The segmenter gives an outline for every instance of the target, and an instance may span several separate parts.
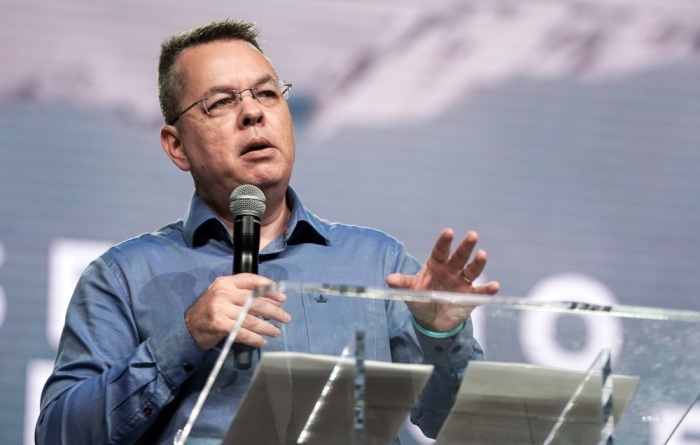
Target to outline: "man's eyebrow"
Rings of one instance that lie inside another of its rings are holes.
[[[232,86],[228,85],[216,85],[206,90],[203,97],[207,97],[215,93],[225,92],[229,92],[233,90],[240,91]],[[275,78],[270,74],[266,74],[258,78],[258,79],[252,86],[252,88],[256,88],[264,84],[271,82],[275,82]]]

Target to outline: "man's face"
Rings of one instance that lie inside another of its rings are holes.
[[[217,208],[228,205],[228,198],[232,190],[243,184],[255,185],[266,193],[284,193],[289,182],[295,155],[295,145],[292,121],[287,102],[283,99],[271,106],[263,105],[253,98],[250,91],[244,91],[242,102],[222,116],[207,115],[200,103],[181,116],[177,124],[176,158],[169,152],[170,157],[181,169],[192,172],[199,195],[211,206]],[[180,97],[181,109],[210,95],[213,89],[228,89],[240,91],[260,86],[267,79],[277,82],[277,74],[267,59],[256,49],[247,42],[235,40],[215,42],[197,46],[185,50],[178,58],[175,66],[183,75],[185,88]]]

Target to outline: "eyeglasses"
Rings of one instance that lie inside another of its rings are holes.
[[[262,105],[270,107],[274,106],[283,99],[288,99],[289,93],[292,85],[281,81],[272,81],[265,83],[259,87],[240,90],[225,90],[215,91],[211,96],[196,101],[175,116],[176,117],[169,122],[169,126],[173,124],[185,113],[201,102],[202,103],[204,112],[211,117],[217,117],[225,115],[234,110],[238,104],[242,103],[244,92],[250,91],[253,98],[257,100]]]

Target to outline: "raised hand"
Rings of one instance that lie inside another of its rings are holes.
[[[482,285],[475,285],[474,281],[480,276],[486,266],[487,256],[485,250],[478,250],[469,262],[479,237],[476,232],[471,231],[462,239],[453,253],[451,253],[451,245],[454,238],[454,232],[450,229],[445,229],[440,234],[434,246],[430,255],[419,272],[415,275],[392,274],[387,277],[386,282],[392,288],[422,291],[435,291],[458,292],[473,294],[492,295],[498,292],[500,286],[498,282],[492,281]],[[444,332],[452,330],[465,321],[473,308],[460,305],[456,306],[443,303],[432,303],[406,302],[413,315],[421,326],[431,331]]]

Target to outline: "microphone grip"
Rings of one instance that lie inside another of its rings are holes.
[[[258,257],[260,234],[260,223],[259,219],[251,215],[242,215],[234,217],[234,249],[233,274],[244,273],[258,274]],[[247,370],[251,368],[252,362],[253,347],[242,343],[235,343],[233,348],[234,350],[234,368],[241,370]]]
[[[250,215],[237,216],[234,220],[234,245],[233,274],[244,273],[249,273],[258,274],[258,254],[260,238],[260,221],[256,218]]]

